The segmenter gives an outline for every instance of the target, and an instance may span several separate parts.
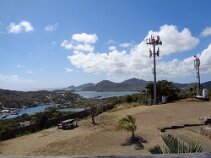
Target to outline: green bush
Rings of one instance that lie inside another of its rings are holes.
[[[157,97],[161,98],[163,96],[168,96],[168,101],[174,101],[178,99],[179,99],[179,94],[180,90],[175,87],[172,82],[167,81],[165,80],[161,80],[163,81],[158,81],[156,85],[157,91]],[[148,83],[146,87],[147,91],[147,93],[152,97],[150,98],[154,98],[153,87],[153,83],[151,82],[149,83]]]
[[[202,146],[200,144],[193,142],[185,142],[176,137],[172,136],[174,135],[166,134],[168,135],[162,135],[162,138],[166,146],[161,147],[158,145],[154,146],[154,147],[149,149],[150,153],[155,154],[160,154],[177,153],[187,153],[202,152],[203,150]]]
[[[34,123],[36,124],[37,128],[38,129],[42,129],[47,128],[48,117],[47,116],[45,113],[37,113],[36,115],[35,113],[35,118]]]
[[[126,102],[130,103],[133,102],[133,97],[129,95],[127,95],[126,98]]]

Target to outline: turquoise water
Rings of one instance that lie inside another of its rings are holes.
[[[19,109],[18,115],[11,115],[13,114],[8,115],[4,118],[3,117],[3,115],[0,115],[0,119],[4,119],[8,119],[15,118],[24,114],[33,115],[39,112],[44,112],[46,108],[53,107],[53,104],[47,104],[49,105],[43,104],[40,105],[35,107],[33,107],[24,109],[20,110]],[[58,109],[58,111],[63,112],[79,112],[85,110],[82,108],[67,108],[65,109]]]
[[[123,96],[130,95],[135,93],[139,93],[137,92],[128,91],[116,92],[103,92],[87,91],[81,91],[79,92],[74,92],[74,93],[78,94],[83,97],[86,98],[95,98],[100,99],[112,97],[117,96]]]

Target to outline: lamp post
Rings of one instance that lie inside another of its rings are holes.
[[[194,62],[194,66],[196,70],[196,76],[198,84],[197,89],[197,95],[201,95],[201,92],[200,87],[201,89],[200,82],[200,74],[199,70],[200,64],[200,60],[195,54],[194,59],[195,57]]]
[[[155,46],[160,45],[162,45],[162,41],[161,41],[159,36],[158,35],[156,39],[152,36],[148,39],[146,39],[146,44],[152,45],[153,47],[153,52],[150,48],[149,51],[150,55],[149,53],[150,59],[153,55],[153,66],[154,64],[153,71],[154,77],[153,92],[154,96],[153,103],[154,105],[157,104],[157,100],[156,85],[156,56],[159,57],[159,46],[156,52],[156,50]]]

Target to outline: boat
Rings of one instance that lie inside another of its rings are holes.
[[[99,99],[103,96],[97,96],[95,97],[93,98],[95,99]]]
[[[2,118],[6,118],[7,116],[8,115],[3,115]]]

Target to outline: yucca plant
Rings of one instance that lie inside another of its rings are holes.
[[[164,145],[162,149],[159,145],[154,146],[154,147],[149,149],[150,153],[155,154],[159,154],[176,153],[185,153],[202,152],[203,150],[203,149],[201,145],[197,143],[193,142],[185,142],[176,137],[172,136],[174,135],[166,134],[168,135],[162,135],[162,139],[166,145],[165,147]]]
[[[136,120],[133,116],[129,115],[125,116],[127,117],[122,118],[119,120],[117,130],[124,131],[126,131],[131,132],[132,136],[132,140],[133,139],[135,138],[135,134],[134,133],[137,127],[136,126]]]

